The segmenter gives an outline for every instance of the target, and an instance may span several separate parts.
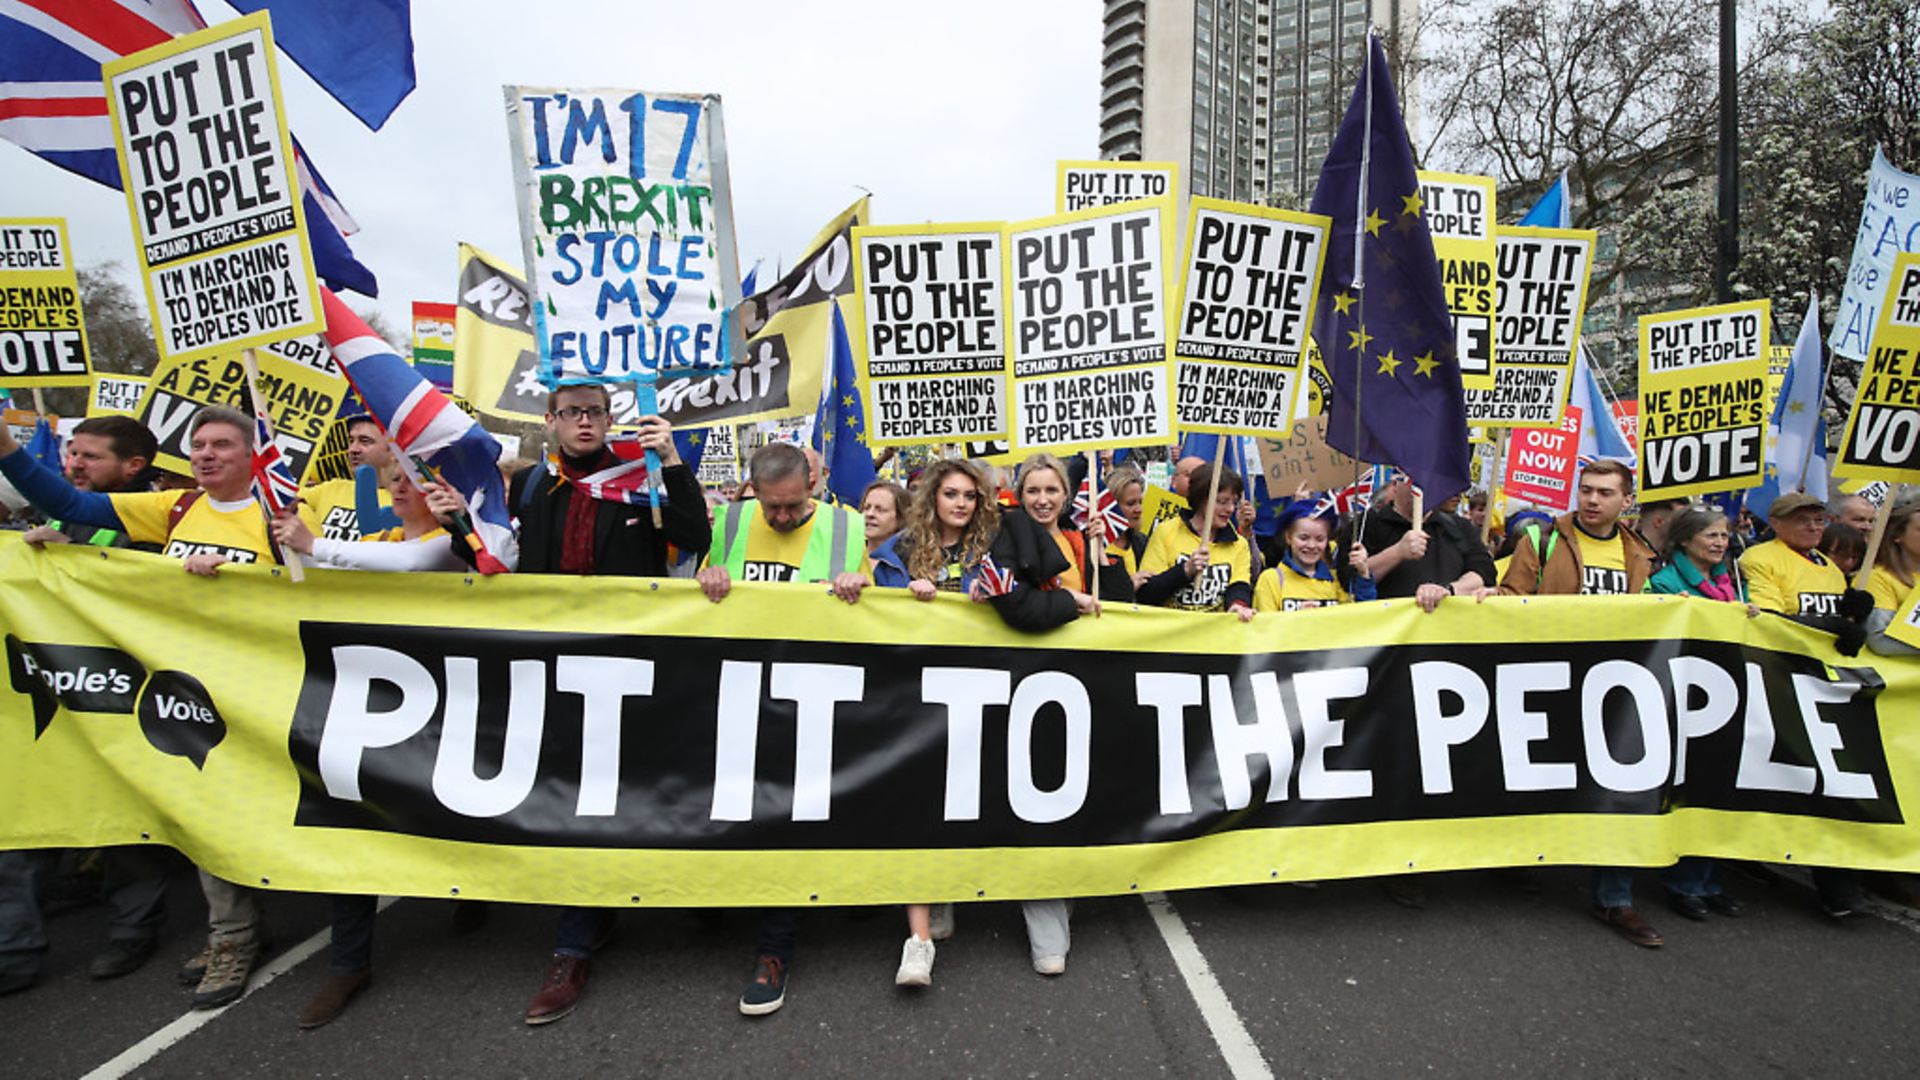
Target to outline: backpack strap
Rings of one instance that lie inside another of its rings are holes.
[[[163,542],[169,541],[189,509],[195,504],[204,493],[202,489],[195,488],[188,491],[170,507]]]

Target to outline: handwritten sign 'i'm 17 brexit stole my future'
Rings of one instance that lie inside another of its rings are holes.
[[[270,22],[262,11],[103,64],[107,104],[160,359],[164,360],[211,358],[325,329],[307,237],[292,145],[285,123]]]
[[[1166,273],[1172,262],[1172,228],[1166,204],[1144,200],[1009,224],[1004,249],[1008,316],[1005,336],[1013,379],[1012,431],[1015,453],[1044,449],[1086,450],[1170,442],[1172,431],[1169,414],[1168,321],[1171,304]]]
[[[739,303],[739,275],[720,99],[714,95],[508,86],[504,88],[525,254],[542,344],[542,380],[551,386],[569,382],[615,382],[710,374],[726,370],[745,350],[734,312]]]

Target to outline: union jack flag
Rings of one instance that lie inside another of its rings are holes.
[[[122,187],[101,69],[102,63],[152,47],[208,25],[189,0],[0,0],[0,136],[53,164],[115,189]],[[295,169],[300,182],[316,272],[328,281],[372,297],[378,291],[373,273],[356,260],[345,239],[359,229],[295,141]]]
[[[252,491],[271,513],[278,515],[292,507],[298,495],[299,485],[274,436],[268,420],[256,410],[256,428],[252,458]]]
[[[594,499],[631,505],[648,505],[649,474],[643,449],[633,433],[621,433],[609,437],[606,446],[621,461],[572,482],[576,488],[583,490]],[[563,476],[557,451],[550,453],[547,459],[547,472],[556,478]]]
[[[1017,583],[1013,573],[1003,569],[989,555],[982,558],[977,570],[977,578],[982,594],[989,597],[1007,595],[1015,590]]]
[[[1096,500],[1091,500],[1092,475],[1089,475],[1083,482],[1075,496],[1070,511],[1070,518],[1076,527],[1084,531],[1087,527],[1090,499],[1095,507],[1106,536],[1112,538],[1124,535],[1130,524],[1111,491],[1103,489]]]

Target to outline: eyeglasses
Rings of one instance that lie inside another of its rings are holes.
[[[605,407],[596,405],[585,407],[571,406],[557,409],[554,414],[560,421],[571,423],[584,419],[596,422],[606,420],[609,416],[609,410]]]

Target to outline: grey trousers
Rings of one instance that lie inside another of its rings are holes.
[[[257,941],[261,922],[257,890],[231,883],[200,870],[199,876],[209,911],[209,944],[217,944],[228,941],[243,944]]]
[[[1031,956],[1035,960],[1048,956],[1066,956],[1070,948],[1070,923],[1071,901],[1062,899],[1022,901],[1022,910],[1027,929]]]

